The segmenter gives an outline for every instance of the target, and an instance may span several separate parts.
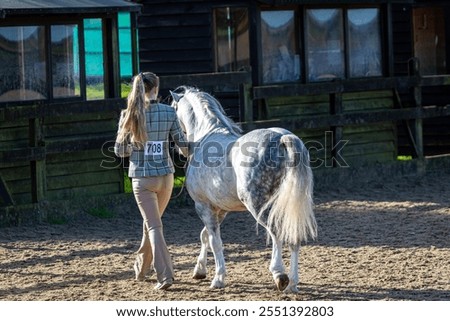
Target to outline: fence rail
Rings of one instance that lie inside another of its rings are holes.
[[[161,88],[173,89],[181,85],[188,85],[202,87],[232,85],[239,88],[240,121],[244,130],[266,127],[284,127],[290,129],[315,129],[329,127],[335,132],[334,139],[339,140],[342,136],[342,128],[346,126],[368,124],[389,121],[404,121],[414,123],[410,136],[418,158],[423,158],[423,138],[422,119],[450,116],[450,105],[438,106],[422,106],[422,87],[445,86],[450,85],[450,75],[428,76],[423,78],[419,75],[373,79],[341,80],[319,83],[253,86],[251,72],[232,72],[227,73],[193,74],[160,77]],[[114,137],[115,131],[110,124],[106,132],[82,134],[80,139],[73,139],[70,144],[62,144],[57,140],[48,139],[42,131],[43,120],[49,117],[78,117],[84,114],[102,115],[111,121],[117,117],[119,110],[125,106],[125,99],[112,99],[89,101],[41,102],[16,104],[12,103],[4,103],[0,105],[0,125],[16,122],[23,124],[28,128],[28,143],[24,146],[13,148],[4,148],[0,150],[0,166],[6,166],[18,162],[29,162],[31,170],[31,190],[33,203],[45,198],[45,163],[47,158],[54,155],[101,148],[102,144]],[[259,102],[275,97],[291,96],[320,95],[329,95],[329,113],[325,115],[302,116],[301,118],[260,120],[254,118],[253,111]],[[408,91],[412,92],[413,107],[384,110],[360,111],[343,111],[343,102],[342,95],[354,92],[379,90]],[[0,174],[0,204],[9,205],[15,203],[6,180]]]

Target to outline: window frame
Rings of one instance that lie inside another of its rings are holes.
[[[262,57],[262,39],[260,33],[258,37],[258,74],[259,84],[270,85],[293,83],[316,83],[333,81],[333,79],[328,79],[319,81],[315,80],[309,80],[309,66],[307,58],[308,57],[307,28],[306,24],[307,20],[307,10],[313,9],[342,9],[343,39],[344,69],[343,73],[344,75],[342,79],[348,80],[374,78],[381,78],[387,76],[389,69],[389,60],[387,52],[388,46],[386,43],[386,36],[385,31],[388,27],[386,25],[387,13],[386,6],[379,4],[349,4],[345,5],[299,5],[279,6],[275,7],[271,6],[261,6],[257,12],[258,16],[263,11],[293,10],[295,15],[296,51],[300,56],[300,78],[296,81],[263,83],[262,66],[263,62]],[[360,77],[350,75],[349,36],[348,15],[348,11],[354,9],[377,9],[379,13],[378,27],[380,42],[380,75]],[[259,23],[258,28],[261,28],[259,18],[258,18]]]
[[[62,102],[81,101],[85,100],[85,78],[84,53],[81,52],[84,50],[84,31],[82,22],[85,17],[81,16],[76,18],[68,19],[65,17],[57,17],[47,16],[45,21],[36,17],[31,17],[27,18],[21,17],[16,17],[11,21],[0,21],[0,28],[5,27],[16,27],[39,26],[43,26],[45,35],[44,38],[46,78],[46,93],[47,97],[42,99],[26,100],[15,100],[0,102],[0,106],[5,105],[24,105],[37,102]],[[53,80],[52,57],[51,27],[58,25],[77,25],[78,29],[78,50],[80,74],[80,95],[76,96],[54,97],[53,92]]]
[[[115,19],[118,25],[118,11],[113,17],[107,13],[89,13],[69,16],[65,15],[47,15],[44,20],[39,15],[26,17],[22,16],[10,16],[6,19],[0,19],[0,27],[15,27],[42,26],[44,29],[44,46],[45,64],[46,98],[29,100],[12,100],[0,102],[0,107],[17,106],[28,105],[38,103],[73,102],[83,102],[88,101],[86,93],[86,59],[85,50],[84,19],[102,19],[102,25],[103,42],[104,50],[104,60],[111,56],[105,46],[105,42],[109,39],[110,33],[105,26],[106,21]],[[78,31],[78,49],[80,82],[80,95],[71,97],[53,97],[53,81],[51,39],[51,27],[55,25],[77,25]],[[104,79],[105,99],[108,99],[107,93],[109,88],[109,83],[115,82],[114,75],[110,75],[105,67],[104,70]],[[133,73],[137,73],[137,58],[132,58]],[[131,25],[135,24],[135,15],[130,11],[130,21]],[[133,43],[137,43],[137,39],[132,39],[132,51],[134,50]],[[133,37],[133,31],[130,36]]]
[[[348,80],[386,77],[388,60],[386,57],[386,47],[385,38],[386,36],[384,31],[386,28],[385,23],[386,15],[386,11],[382,5],[372,4],[368,4],[366,5],[339,5],[331,6],[333,5],[319,6],[313,5],[303,6],[303,21],[304,31],[306,28],[306,13],[308,9],[342,9],[344,46],[343,45],[344,55],[344,79]],[[378,28],[380,39],[380,75],[363,77],[359,76],[350,77],[350,70],[349,35],[350,29],[348,25],[348,11],[354,9],[377,9],[379,13]],[[305,51],[303,52],[305,64],[305,68],[309,68],[306,59],[307,52],[306,33],[305,33],[304,44]],[[304,83],[316,83],[319,81],[308,81],[306,70],[305,71],[305,76]],[[333,80],[325,80],[329,82]]]
[[[252,29],[250,25],[251,17],[251,11],[249,7],[244,5],[237,5],[239,4],[234,5],[230,4],[228,5],[213,6],[211,10],[213,26],[212,34],[213,40],[213,51],[214,49],[213,58],[213,64],[215,72],[228,72],[226,71],[219,71],[218,45],[217,28],[217,17],[216,10],[221,9],[245,9],[247,12],[247,17],[248,21],[247,28],[248,38],[249,47],[247,48],[248,52],[248,58],[249,62],[248,66],[244,66],[244,68],[251,66],[251,45],[250,41],[251,37],[250,33]],[[236,64],[236,61],[232,62]]]

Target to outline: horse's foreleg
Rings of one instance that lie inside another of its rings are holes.
[[[226,215],[226,212],[220,211],[214,211],[210,206],[196,202],[196,210],[205,225],[205,228],[201,235],[202,241],[206,243],[206,238],[208,238],[209,246],[213,253],[215,261],[215,276],[211,283],[211,288],[223,288],[225,285],[225,263],[223,251],[223,246],[220,233],[220,225]],[[204,262],[204,266],[206,267],[206,258],[207,247],[202,245],[202,249],[199,258],[199,262]],[[200,261],[204,259],[205,261]]]
[[[204,227],[200,234],[201,246],[200,254],[199,254],[196,266],[195,265],[193,277],[195,279],[202,279],[206,278],[207,270],[207,257],[209,246],[209,236],[206,227]]]
[[[285,290],[289,283],[289,279],[285,272],[285,270],[282,258],[282,242],[270,232],[269,232],[272,239],[272,256],[270,265],[269,269],[272,274],[274,280],[277,287],[279,291]]]
[[[299,280],[298,265],[299,253],[300,249],[300,245],[296,245],[298,246],[290,246],[290,255],[291,253],[290,261],[289,282],[289,284],[285,291],[286,292],[298,293],[298,290],[297,285]]]

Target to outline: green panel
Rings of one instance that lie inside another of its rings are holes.
[[[4,142],[12,142],[12,143],[25,140],[28,141],[28,134],[29,130],[28,126],[26,127],[16,127],[4,128],[0,128],[0,135],[1,149],[4,150],[8,148],[5,148]]]
[[[294,131],[294,134],[298,136],[303,142],[308,150],[310,155],[311,164],[314,168],[315,164],[317,165],[324,166],[324,162],[328,162],[331,156],[331,140],[329,136],[330,130],[328,129],[316,129],[312,130],[306,130]]]
[[[380,163],[391,162],[396,159],[395,158],[395,153],[391,152],[387,151],[389,152],[384,152],[373,154],[366,154],[363,158],[359,155],[352,155],[354,156],[345,155],[344,159],[350,167],[353,166],[359,166],[368,164],[373,163]]]
[[[100,186],[98,185],[113,183],[120,183],[121,179],[119,173],[123,172],[119,170],[107,170],[107,171],[71,174],[51,177],[47,177],[47,183],[48,191],[52,190],[61,189],[71,189],[77,187]]]
[[[46,137],[50,139],[53,137],[58,137],[67,138],[71,136],[82,135],[96,134],[103,133],[111,133],[112,137],[115,132],[117,127],[117,122],[114,120],[105,120],[103,121],[92,121],[78,122],[55,124],[50,124],[45,126]]]
[[[103,49],[101,45],[102,43],[102,28],[100,19],[85,19],[84,25],[85,31],[86,65],[86,77],[98,77],[103,76]],[[132,60],[131,37],[131,31],[130,14],[126,12],[118,14],[119,43],[120,61],[120,71],[121,77],[132,77]]]
[[[47,164],[54,164],[70,162],[74,161],[77,162],[82,162],[87,161],[89,162],[93,160],[99,160],[102,156],[102,151],[98,150],[86,150],[84,151],[79,151],[70,153],[70,156],[66,154],[54,154],[48,155],[46,160]]]
[[[392,154],[395,150],[394,142],[372,142],[364,144],[350,144],[346,146],[342,150],[344,156],[357,156],[361,157],[363,155],[365,158],[369,154],[373,154],[391,152]]]
[[[15,167],[4,168],[0,168],[0,174],[3,178],[6,181],[8,181],[30,179],[31,176],[30,171],[30,167],[29,163],[14,164],[12,162],[11,165]]]
[[[268,116],[268,118],[278,118],[297,117],[305,115],[311,116],[314,115],[321,115],[329,113],[329,95],[311,95],[309,96],[298,96],[280,97],[270,98],[266,100]]]
[[[106,195],[117,194],[121,192],[121,188],[120,183],[107,183],[93,186],[89,186],[75,187],[67,189],[49,190],[47,193],[47,200],[53,200],[70,199],[84,197],[89,197]]]
[[[13,193],[13,199],[16,205],[27,204],[28,204],[32,203],[32,199],[31,192],[26,192],[24,193]]]
[[[85,173],[103,171],[109,170],[100,166],[102,159],[98,159],[79,161],[65,162],[61,163],[47,164],[47,169],[46,167],[48,177],[60,176],[64,175]]]
[[[343,112],[374,110],[389,109],[393,108],[394,104],[394,100],[392,91],[372,91],[368,92],[348,93],[342,94],[343,106]]]
[[[375,142],[391,142],[394,140],[393,133],[392,131],[385,131],[381,130],[379,131],[360,133],[356,133],[344,135],[344,139],[349,141],[349,145],[357,144],[361,144]]]

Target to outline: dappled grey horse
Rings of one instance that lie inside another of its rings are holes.
[[[298,292],[298,257],[301,243],[316,236],[317,230],[312,201],[313,178],[309,162],[309,154],[301,140],[290,132],[281,128],[257,129],[242,136],[240,127],[226,116],[220,103],[209,94],[190,87],[180,87],[172,94],[174,107],[191,145],[189,160],[186,172],[186,187],[195,204],[195,209],[205,226],[200,234],[201,248],[193,276],[196,280],[206,278],[207,270],[206,266],[208,249],[212,250],[215,260],[215,276],[211,283],[211,288],[221,288],[225,286],[225,263],[219,226],[229,211],[249,211],[260,225],[265,228],[272,242],[272,257],[269,269],[279,291]],[[282,256],[283,243],[289,246],[291,256],[289,276],[286,274]]]

